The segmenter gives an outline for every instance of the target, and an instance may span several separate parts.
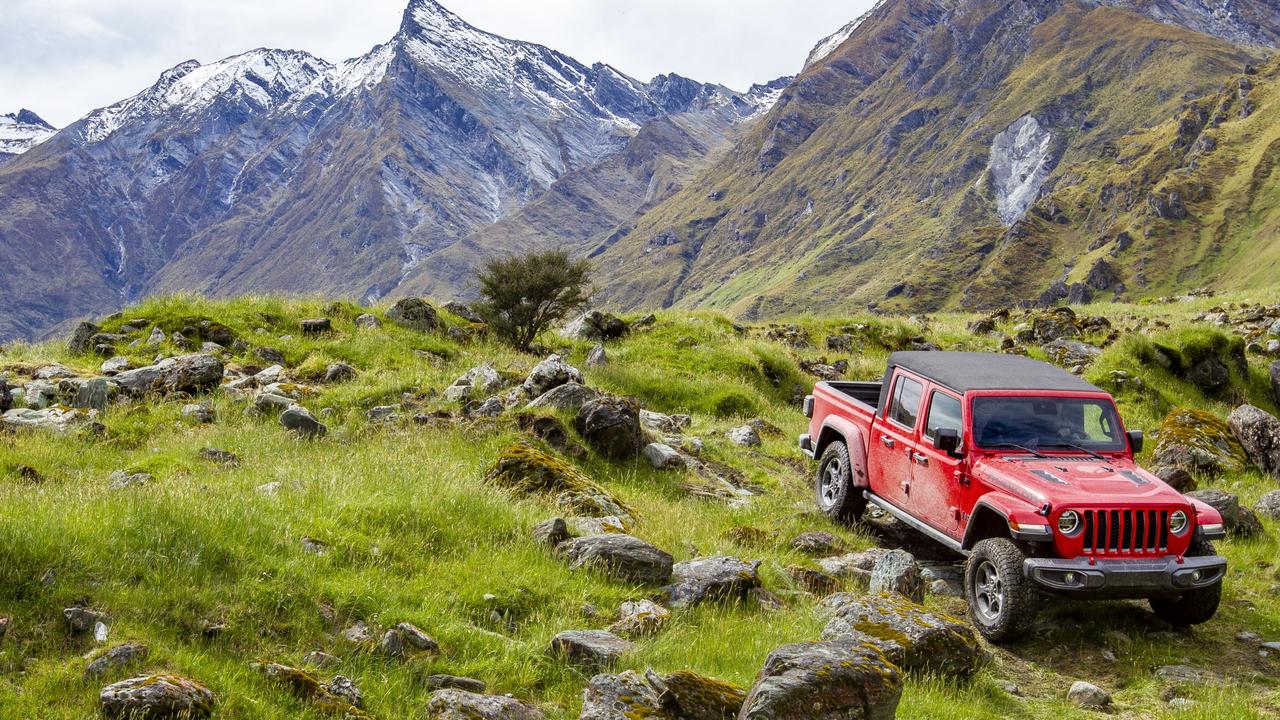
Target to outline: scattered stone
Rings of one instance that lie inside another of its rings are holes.
[[[827,596],[840,590],[840,580],[831,575],[800,566],[788,566],[787,572],[800,588],[807,592],[820,596]]]
[[[278,349],[270,347],[260,347],[256,349],[255,353],[262,361],[277,366],[282,366],[286,363],[286,359],[282,351]]]
[[[1186,497],[1198,500],[1214,508],[1222,516],[1225,530],[1231,535],[1239,537],[1252,537],[1261,533],[1263,529],[1259,520],[1249,508],[1240,506],[1238,496],[1215,487],[1186,493]]]
[[[230,466],[239,465],[240,459],[235,453],[228,451],[215,448],[203,448],[198,453],[199,458],[221,465]]]
[[[431,332],[440,329],[443,325],[434,307],[421,298],[411,297],[400,300],[387,311],[386,315],[387,319],[403,327],[424,332]]]
[[[1184,665],[1168,665],[1159,667],[1155,671],[1156,676],[1164,680],[1175,683],[1199,685],[1205,683],[1209,678],[1207,673],[1199,669]]]
[[[558,552],[567,558],[573,568],[593,568],[619,579],[643,583],[663,583],[672,577],[673,559],[671,555],[642,540],[626,534],[609,534],[571,539],[557,546]]]
[[[611,632],[624,637],[633,638],[641,637],[655,634],[661,630],[671,618],[671,612],[666,608],[649,600],[625,601],[621,606],[619,619],[609,628]]]
[[[177,675],[165,674],[134,677],[108,686],[102,689],[99,696],[104,715],[109,718],[125,718],[146,717],[158,720],[164,718],[182,718],[186,720],[198,720],[211,716],[216,702],[216,694],[197,681]]]
[[[1111,704],[1111,698],[1108,693],[1095,685],[1082,681],[1076,681],[1071,686],[1068,692],[1068,700],[1079,707],[1087,709],[1102,709]]]
[[[280,416],[280,423],[285,429],[296,432],[300,436],[309,438],[314,437],[323,437],[327,432],[327,427],[318,421],[310,411],[299,405],[290,405]]]
[[[456,689],[474,693],[484,693],[487,687],[484,681],[467,677],[456,676],[444,674],[435,674],[427,677],[425,681],[427,687],[432,690],[445,689]]]
[[[215,416],[213,406],[207,403],[185,404],[180,413],[184,419],[197,424],[209,424],[214,422]]]
[[[554,548],[572,537],[568,529],[566,521],[562,518],[556,517],[536,524],[531,532],[536,543]]]
[[[680,608],[687,607],[711,600],[728,600],[744,598],[751,589],[761,585],[758,573],[759,561],[749,563],[733,557],[716,556],[695,559],[675,564],[672,568],[672,584],[663,589],[672,607]]]
[[[684,720],[720,720],[737,717],[746,699],[746,692],[732,684],[704,676],[689,670],[679,670],[662,679],[667,689],[666,697],[670,698],[678,709],[678,717]]]
[[[133,367],[132,361],[128,358],[123,356],[114,356],[103,362],[100,368],[102,374],[108,376],[113,376],[119,373],[132,369]]]
[[[367,313],[357,315],[354,322],[357,328],[362,329],[375,329],[381,326],[381,321],[374,315]]]
[[[673,469],[683,469],[686,465],[683,456],[673,448],[661,443],[650,443],[643,448],[642,455],[656,469],[662,470]]]
[[[921,571],[912,554],[902,549],[892,549],[882,555],[875,563],[872,572],[869,591],[873,593],[896,593],[918,602],[923,602],[924,589]]]
[[[753,447],[760,446],[762,441],[755,428],[748,425],[732,428],[725,435],[733,444],[745,447]]]
[[[120,490],[135,486],[140,486],[149,484],[154,481],[154,477],[148,473],[129,473],[122,470],[116,470],[109,476],[109,488],[112,490]]]
[[[1169,708],[1179,711],[1188,711],[1198,707],[1198,702],[1192,699],[1186,698],[1173,698],[1169,700]]]
[[[101,331],[99,327],[93,323],[86,321],[80,322],[72,333],[68,345],[69,351],[73,354],[82,354],[88,352],[93,346],[91,339]]]
[[[309,319],[305,319],[300,322],[300,329],[304,335],[315,335],[327,333],[332,330],[332,324],[329,318],[313,318]]]
[[[544,720],[545,716],[541,711],[507,696],[485,695],[458,689],[447,688],[436,691],[428,702],[427,709],[428,716],[434,720]]]
[[[74,635],[80,635],[88,633],[93,630],[95,625],[107,618],[104,614],[90,608],[82,606],[74,606],[63,609],[63,616],[70,633]]]
[[[124,394],[136,397],[152,392],[169,393],[181,392],[193,395],[218,387],[222,380],[224,369],[222,361],[217,356],[206,354],[193,354],[162,360],[153,365],[118,373],[114,380]]]
[[[845,544],[840,538],[831,533],[824,531],[813,531],[800,534],[791,540],[789,544],[794,549],[804,554],[817,557],[829,556],[843,551]]]
[[[961,620],[939,612],[934,612],[899,595],[858,595],[840,593],[827,597],[820,606],[831,617],[822,634],[823,640],[846,639],[874,645],[892,662],[905,671],[960,678],[970,678],[987,662],[988,657],[969,625]]]
[[[566,521],[571,533],[571,538],[574,534],[581,535],[624,534],[628,532],[627,523],[617,516],[607,516],[605,517],[576,517],[570,518]]]
[[[607,365],[609,361],[605,348],[602,344],[596,344],[587,354],[585,360],[586,365],[592,367],[598,367]]]
[[[314,555],[325,555],[328,549],[328,545],[322,541],[305,536],[301,540],[301,544],[303,548],[304,552]]]
[[[1252,405],[1240,405],[1228,416],[1227,423],[1252,462],[1265,473],[1276,479],[1280,479],[1280,419]]]
[[[743,704],[737,720],[791,720],[799,718],[810,720],[890,720],[895,717],[903,686],[902,674],[877,648],[849,640],[786,645],[773,651],[767,658],[755,684]]]
[[[591,678],[583,694],[583,705],[579,720],[629,720],[641,718],[657,720],[668,720],[672,717],[666,708],[663,697],[666,691],[665,685],[648,673],[644,675],[629,670],[616,675],[598,674]]]
[[[342,636],[345,641],[356,645],[366,644],[372,642],[373,638],[371,631],[367,624],[362,621],[358,621],[343,631]]]
[[[372,407],[366,414],[367,420],[372,423],[385,422],[395,420],[399,418],[397,411],[400,406],[392,405]]]
[[[674,415],[668,415],[641,409],[639,415],[641,426],[648,431],[664,435],[677,435],[683,432],[691,423],[691,416],[682,414]]]
[[[468,370],[444,391],[445,398],[452,402],[462,402],[477,397],[488,396],[500,389],[503,383],[501,376],[490,364],[486,363]]]
[[[1150,472],[1168,484],[1176,490],[1183,493],[1189,492],[1196,489],[1197,484],[1194,477],[1186,470],[1181,467],[1173,465],[1159,465],[1152,468]]]
[[[1280,407],[1280,359],[1271,363],[1268,370],[1269,374],[1273,398],[1276,404]]]
[[[628,510],[605,490],[570,464],[523,442],[506,448],[486,474],[486,481],[522,496],[538,493],[558,493],[557,503],[570,511],[597,516],[629,516]]]
[[[529,374],[523,384],[523,388],[528,397],[537,398],[553,388],[572,382],[580,384],[584,383],[583,376],[579,370],[565,362],[559,354],[552,354],[537,364]]]
[[[1272,490],[1263,495],[1255,505],[1253,510],[1259,515],[1274,520],[1280,521],[1280,490]]]
[[[328,365],[324,377],[325,382],[334,383],[338,383],[348,381],[354,379],[357,374],[356,370],[351,366],[345,363],[339,362]]]
[[[589,340],[608,340],[620,338],[627,334],[629,328],[626,323],[612,314],[593,310],[585,313],[572,321],[561,330],[560,335],[566,339]]]
[[[1101,349],[1078,340],[1064,338],[1060,338],[1042,346],[1042,348],[1054,362],[1061,366],[1070,367],[1081,365],[1086,365],[1096,358],[1101,355]]]
[[[98,656],[88,664],[84,673],[85,680],[100,677],[108,673],[122,668],[137,660],[146,658],[150,649],[143,643],[131,642],[114,646]]]
[[[341,663],[341,659],[331,654],[321,651],[312,651],[305,654],[302,658],[302,664],[318,668],[324,668],[336,666]]]
[[[635,402],[629,399],[610,397],[601,397],[586,403],[579,409],[575,423],[576,430],[591,447],[607,457],[615,459],[627,459],[636,457],[641,450],[643,437],[639,421],[639,409]]]
[[[562,409],[576,411],[589,402],[600,397],[598,392],[577,382],[569,382],[549,390],[528,403],[527,407],[532,409],[537,408]]]
[[[363,696],[361,692],[351,679],[341,675],[336,675],[324,687],[330,694],[347,702],[353,707],[359,708],[363,706]]]
[[[439,652],[440,648],[437,642],[424,631],[411,623],[401,622],[392,629],[401,635],[404,645],[420,652],[433,653]]]
[[[103,411],[107,410],[110,400],[111,388],[107,380],[102,378],[98,378],[85,381],[79,385],[70,404],[75,408]]]
[[[609,632],[601,630],[562,631],[552,639],[548,652],[551,656],[560,658],[572,665],[594,670],[613,666],[623,654],[631,650],[633,646],[631,642]]]
[[[13,409],[6,412],[0,418],[0,426],[12,430],[47,430],[59,433],[65,433],[72,427],[79,424],[88,419],[84,413],[78,410],[69,410],[56,407],[41,410],[23,409]]]

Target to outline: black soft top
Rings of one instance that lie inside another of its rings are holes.
[[[1066,371],[1048,363],[1017,355],[971,352],[925,351],[894,352],[889,359],[885,385],[897,366],[925,377],[939,384],[961,393],[973,390],[1033,390],[1103,392],[1101,389]]]

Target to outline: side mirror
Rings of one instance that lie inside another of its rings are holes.
[[[941,451],[945,452],[952,455],[956,455],[959,449],[961,436],[960,431],[954,428],[939,428],[935,433],[933,441],[934,447]]]
[[[1126,433],[1132,453],[1136,455],[1142,451],[1144,444],[1144,433],[1140,430],[1131,430]]]

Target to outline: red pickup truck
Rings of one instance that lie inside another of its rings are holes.
[[[1084,598],[1147,598],[1156,615],[1179,627],[1206,622],[1217,612],[1226,563],[1210,542],[1224,536],[1222,517],[1211,506],[1185,497],[1135,463],[1133,454],[1141,450],[1142,432],[1125,430],[1110,394],[1054,366],[1017,355],[952,352],[899,352],[891,356],[882,382],[819,382],[803,405],[811,427],[798,441],[803,452],[819,460],[815,483],[818,506],[828,517],[857,522],[870,502],[925,535],[966,557],[965,594],[974,626],[991,641],[1013,639],[1033,620],[1040,592]]]

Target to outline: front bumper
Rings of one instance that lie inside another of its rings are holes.
[[[1027,578],[1044,589],[1056,592],[1111,597],[1143,597],[1176,595],[1187,591],[1210,586],[1221,581],[1225,575],[1227,564],[1226,559],[1220,556],[1175,558],[1089,559],[1028,558],[1024,563],[1024,573]]]

